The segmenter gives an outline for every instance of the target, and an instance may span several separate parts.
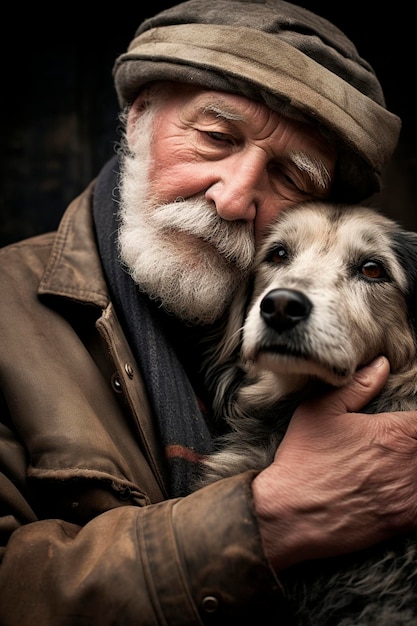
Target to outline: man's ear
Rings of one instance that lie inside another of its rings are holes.
[[[142,114],[147,108],[147,103],[146,90],[142,90],[136,98],[130,107],[127,116],[126,131],[126,135],[129,147],[133,141],[134,137],[134,133],[137,121]]]

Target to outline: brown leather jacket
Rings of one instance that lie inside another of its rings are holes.
[[[274,603],[273,624],[280,623],[279,611],[284,609],[279,587],[265,559],[251,504],[251,473],[221,481],[182,499],[167,500],[161,450],[140,375],[109,298],[96,247],[91,212],[94,183],[68,207],[58,231],[0,249],[0,417],[0,626],[119,625],[174,624],[178,625],[247,623],[251,615],[256,623],[268,623],[267,616]]]

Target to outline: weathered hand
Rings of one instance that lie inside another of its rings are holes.
[[[256,477],[253,483],[254,500],[266,553],[272,565],[280,569],[304,560],[346,553],[369,546],[398,532],[417,527],[417,412],[387,413],[372,415],[358,413],[383,387],[389,372],[389,363],[382,357],[356,373],[353,381],[347,386],[305,403],[298,408],[278,449],[273,463]]]

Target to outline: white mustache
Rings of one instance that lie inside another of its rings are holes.
[[[174,202],[154,207],[149,217],[161,227],[167,230],[176,229],[193,235],[202,239],[215,247],[222,256],[243,270],[248,269],[253,263],[255,252],[254,230],[253,223],[238,221],[226,221],[218,215],[213,205],[201,197],[186,199],[179,198]]]

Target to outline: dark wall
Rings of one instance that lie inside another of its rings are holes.
[[[113,87],[111,71],[115,58],[125,50],[138,24],[146,17],[174,3],[167,0],[153,1],[148,6],[110,14],[102,13],[88,19],[78,13],[55,17],[49,13],[26,15],[23,26],[19,14],[3,22],[1,110],[0,123],[1,138],[0,157],[0,245],[56,227],[65,207],[88,183],[112,153],[118,138],[117,125],[118,105]],[[360,52],[375,68],[384,87],[388,107],[403,118],[403,128],[396,156],[387,173],[381,205],[385,211],[412,229],[417,229],[417,157],[415,147],[417,132],[413,102],[411,97],[412,77],[406,74],[405,69],[414,65],[412,18],[404,0],[398,0],[394,8],[367,10],[363,0],[341,5],[331,0],[297,2],[323,15],[343,29],[355,42]]]

